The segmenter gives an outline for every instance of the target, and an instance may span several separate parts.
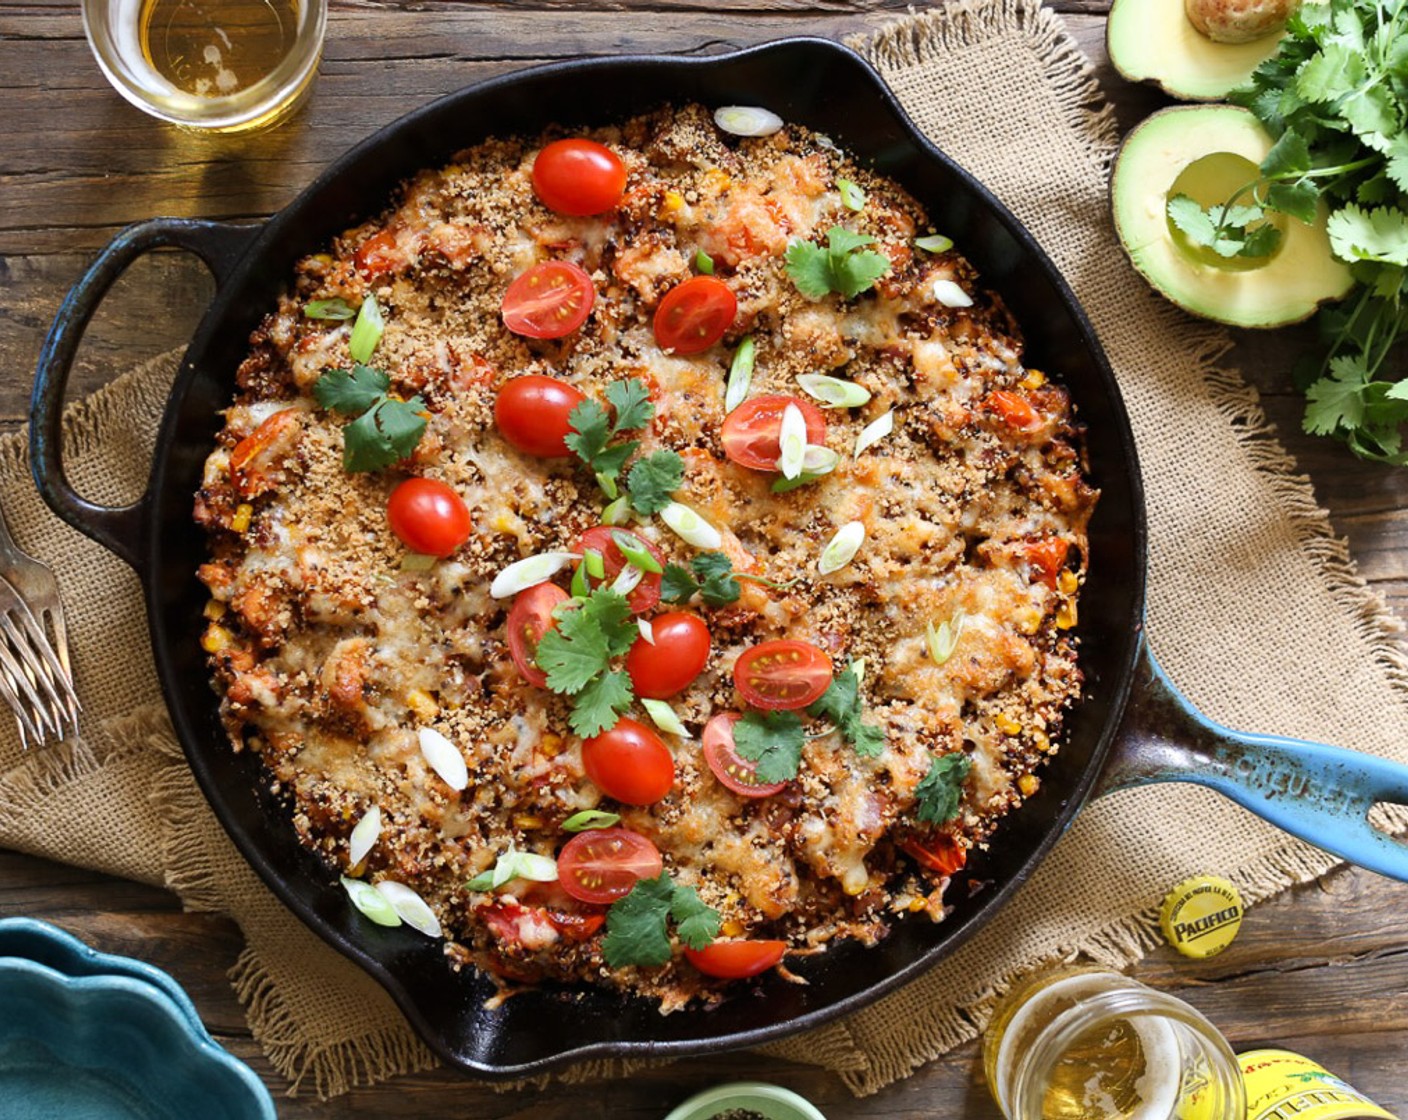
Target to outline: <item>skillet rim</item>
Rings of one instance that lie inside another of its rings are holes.
[[[192,355],[202,356],[229,312],[229,294],[240,289],[317,196],[344,183],[357,165],[451,108],[475,104],[549,78],[642,68],[672,72],[707,69],[774,54],[825,52],[852,67],[867,84],[863,94],[848,90],[848,97],[874,98],[876,113],[887,112],[925,163],[937,164],[960,181],[1041,270],[1070,317],[1104,387],[1104,402],[1118,424],[1117,441],[1134,524],[1129,527],[1134,569],[1125,573],[1133,610],[1124,656],[1117,659],[1107,714],[1087,765],[1019,869],[987,894],[976,910],[937,942],[873,985],[793,1018],[719,1037],[701,1029],[700,1037],[661,1041],[610,1038],[556,1050],[531,1060],[507,1064],[486,1063],[453,1049],[391,965],[339,930],[297,890],[289,873],[272,866],[268,853],[237,823],[206,763],[204,735],[195,732],[175,683],[181,656],[160,614],[161,522],[154,503],[149,506],[143,530],[143,582],[158,674],[184,753],[211,808],[247,863],[312,932],[368,974],[386,991],[432,1050],[452,1065],[488,1079],[521,1078],[594,1057],[689,1056],[754,1046],[820,1026],[880,999],[952,954],[995,915],[1031,875],[1065,832],[1094,787],[1110,753],[1133,685],[1145,593],[1147,541],[1143,490],[1129,418],[1113,372],[1087,317],[1061,274],[1025,227],[987,188],[933,144],[911,120],[879,74],[857,52],[825,38],[788,37],[711,56],[626,55],[567,60],[501,74],[444,95],[384,126],[340,156],[281,210],[257,229],[194,333],[158,434],[149,495],[165,494],[179,403],[185,398],[197,371]],[[384,207],[389,194],[383,191],[364,217]],[[394,175],[397,184],[414,170]]]

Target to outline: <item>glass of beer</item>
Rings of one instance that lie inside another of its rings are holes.
[[[1245,1120],[1245,1091],[1236,1058],[1221,1034],[1191,1006],[1115,972],[1099,968],[1074,967],[1044,974],[1018,984],[999,1006],[984,1038],[984,1069],[993,1096],[1007,1120]]]
[[[83,0],[83,19],[88,40],[107,79],[124,98],[147,113],[186,128],[222,132],[235,132],[267,127],[289,115],[311,83],[320,59],[327,15],[326,0]]]

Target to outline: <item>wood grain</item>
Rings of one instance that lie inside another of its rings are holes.
[[[257,220],[284,205],[350,144],[424,102],[476,80],[543,60],[624,52],[711,53],[794,33],[841,38],[871,30],[903,11],[908,0],[535,0],[340,2],[333,5],[326,56],[310,102],[288,126],[254,141],[184,135],[147,118],[112,94],[92,62],[74,0],[0,0],[0,89],[9,135],[0,153],[0,431],[17,429],[25,416],[31,374],[44,332],[69,286],[120,226],[160,213]],[[1408,931],[1408,887],[1349,869],[1254,909],[1233,947],[1211,962],[1191,963],[1164,949],[1141,963],[1135,975],[1194,1003],[1240,1047],[1279,1043],[1313,1056],[1387,1106],[1408,1117]],[[723,1080],[758,1077],[798,1088],[834,1119],[901,1117],[988,1120],[997,1116],[982,1080],[975,1045],[959,1049],[871,1099],[856,1102],[833,1074],[743,1054],[679,1063],[612,1084],[505,1093],[445,1071],[403,1078],[325,1103],[306,1097],[279,1100],[285,1118],[473,1117],[566,1120],[607,1115],[624,1120],[654,1119],[691,1092]],[[225,975],[241,948],[240,932],[226,919],[182,913],[176,898],[162,891],[14,853],[0,852],[0,913],[46,917],[103,950],[135,955],[167,969],[186,987],[219,1040],[258,1069],[278,1095],[283,1089],[250,1037]],[[1311,336],[1300,328],[1272,333],[1240,332],[1234,356],[1354,554],[1362,573],[1401,615],[1408,613],[1408,473],[1360,463],[1337,445],[1300,434],[1301,398],[1291,388],[1288,369]],[[165,251],[144,258],[116,285],[88,330],[71,385],[85,394],[144,357],[185,343],[214,289],[198,261]],[[1054,5],[1089,56],[1125,128],[1165,102],[1158,93],[1121,82],[1103,59],[1104,0],[1064,0]]]

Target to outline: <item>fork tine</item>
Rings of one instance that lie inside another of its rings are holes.
[[[25,668],[16,658],[7,642],[0,640],[0,664],[12,690],[27,699],[31,708],[31,726],[41,730],[50,728],[61,740],[63,736],[62,725],[45,710],[45,701],[35,689]],[[36,736],[41,743],[45,737],[42,733]]]
[[[43,743],[45,736],[35,723],[27,705],[20,697],[14,687],[14,681],[7,667],[0,661],[0,695],[13,710],[18,725],[22,750],[28,750],[30,738],[34,739],[36,746]]]
[[[67,707],[65,696],[72,693],[71,685],[61,677],[61,667],[54,656],[46,638],[36,643],[34,633],[26,626],[23,633],[15,626],[13,613],[0,611],[0,629],[10,641],[12,650],[16,654],[30,684],[41,685],[51,706],[51,714],[62,714]],[[55,683],[58,674],[58,684],[63,686],[64,696]]]
[[[64,616],[61,606],[57,605],[40,610],[40,623],[47,623],[46,630],[52,629],[53,640],[51,646],[63,669],[63,675],[70,684],[67,694],[68,702],[66,706],[67,714],[73,726],[74,733],[78,733],[78,717],[81,707],[73,683],[73,676],[69,654]]]

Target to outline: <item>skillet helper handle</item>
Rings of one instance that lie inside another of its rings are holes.
[[[156,248],[177,247],[194,253],[211,269],[218,287],[223,286],[259,226],[236,225],[192,219],[157,218],[126,227],[114,238],[74,285],[57,313],[40,353],[31,401],[30,430],[31,471],[40,494],[58,516],[138,569],[139,543],[150,500],[149,491],[132,504],[120,507],[100,506],[81,497],[67,480],[62,457],[62,407],[72,364],[86,328],[110,287],[138,257]]]
[[[1379,801],[1408,805],[1408,766],[1349,749],[1277,736],[1249,734],[1230,729],[1206,717],[1182,695],[1152,655],[1146,642],[1136,670],[1135,682],[1117,750],[1100,782],[1099,794],[1165,781],[1184,781],[1209,787],[1292,835],[1362,867],[1401,881],[1408,881],[1408,845],[1375,828],[1367,814]]]

